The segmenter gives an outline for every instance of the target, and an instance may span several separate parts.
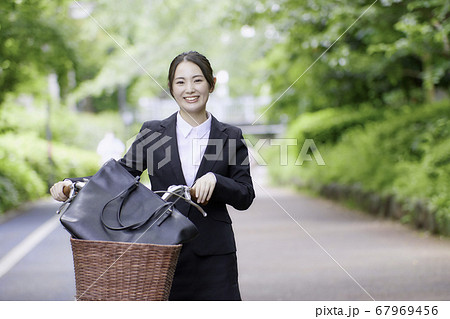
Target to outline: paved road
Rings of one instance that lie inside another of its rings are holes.
[[[15,265],[0,278],[0,300],[74,300],[75,290],[75,284],[73,272],[73,265],[68,233],[60,226],[55,213],[58,206],[53,200],[45,200],[32,205],[27,205],[20,214],[8,221],[0,224],[0,276],[5,263],[10,268],[11,264],[6,262],[14,259],[11,253],[25,255]],[[41,235],[42,239],[34,248],[27,245],[22,245],[28,236],[37,230],[46,223],[51,225],[53,220],[53,226],[47,236]]]
[[[380,220],[356,211],[352,211],[327,200],[312,198],[285,190],[262,187],[256,181],[257,199],[247,212],[231,211],[237,240],[242,297],[247,300],[450,300],[450,240],[431,237],[390,221]],[[54,214],[57,206],[53,201],[47,200],[28,206],[16,217],[0,224],[0,300],[73,300],[75,292],[72,260],[68,234],[58,223]],[[24,241],[31,232],[41,241],[33,247],[37,240]]]
[[[432,237],[392,221],[379,219],[357,211],[352,211],[327,200],[314,198],[287,191],[261,187],[257,184],[258,199],[248,212],[233,212],[233,221],[238,244],[238,256],[240,271],[241,292],[244,300],[387,300],[450,300],[450,240]]]

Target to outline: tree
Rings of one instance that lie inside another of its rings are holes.
[[[449,39],[450,25],[449,21],[450,11],[450,5],[445,1],[435,0],[419,1],[411,1],[407,3],[398,20],[394,25],[394,29],[402,33],[399,37],[390,43],[386,42],[372,45],[368,49],[369,52],[379,52],[383,53],[385,58],[394,61],[399,61],[407,59],[418,61],[418,67],[411,69],[409,65],[405,65],[403,70],[404,76],[420,80],[422,84],[424,98],[426,102],[433,102],[435,99],[435,87],[440,86],[447,89],[450,79],[449,73],[450,67],[450,50]]]
[[[439,87],[448,92],[449,70],[448,54],[449,6],[445,0],[413,1],[406,2],[399,0],[367,1],[286,0],[282,2],[267,0],[256,2],[246,1],[241,7],[245,12],[239,22],[255,25],[270,24],[280,33],[281,41],[267,50],[267,54],[261,60],[261,69],[268,71],[267,81],[275,98],[279,98],[267,114],[271,117],[284,113],[294,117],[306,111],[350,105],[357,107],[365,102],[375,106],[398,105],[404,103],[416,103],[434,99],[434,88]]]
[[[39,0],[30,0],[16,1],[9,0],[0,2],[0,106],[7,93],[15,91],[19,84],[30,83],[38,74],[56,73],[63,93],[67,91],[68,83],[68,72],[73,69],[76,62],[74,49],[68,41],[67,33],[69,29],[65,19],[68,8],[66,0],[51,1]]]
[[[104,37],[104,42],[109,42],[111,49],[101,63],[101,68],[96,76],[82,83],[73,93],[72,97],[77,100],[90,96],[100,96],[105,93],[112,94],[119,86],[127,89],[129,104],[136,104],[140,96],[167,96],[167,73],[170,62],[178,54],[184,51],[195,50],[205,54],[211,61],[216,72],[225,68],[230,75],[230,94],[235,95],[243,95],[253,91],[254,77],[250,70],[255,56],[262,56],[263,41],[267,39],[259,33],[252,38],[246,38],[241,35],[240,25],[237,29],[230,21],[228,14],[235,4],[225,0],[210,2],[183,0],[173,0],[159,1],[139,0],[116,2],[97,0],[92,16],[96,20],[88,19],[84,23],[93,25]],[[98,42],[91,42],[93,48]]]

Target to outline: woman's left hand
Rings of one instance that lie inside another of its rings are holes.
[[[195,194],[195,196],[194,200],[195,200],[200,204],[207,204],[211,197],[215,188],[217,180],[215,176],[212,172],[210,172],[197,179],[192,188]]]

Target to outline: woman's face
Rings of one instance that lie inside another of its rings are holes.
[[[192,62],[187,61],[183,61],[176,68],[172,85],[172,93],[177,103],[182,110],[190,114],[197,114],[205,111],[209,95],[212,91],[209,84],[203,74],[199,66]]]

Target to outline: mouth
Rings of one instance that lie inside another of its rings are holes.
[[[192,96],[190,97],[184,97],[185,100],[189,103],[195,103],[199,100],[199,96]]]

